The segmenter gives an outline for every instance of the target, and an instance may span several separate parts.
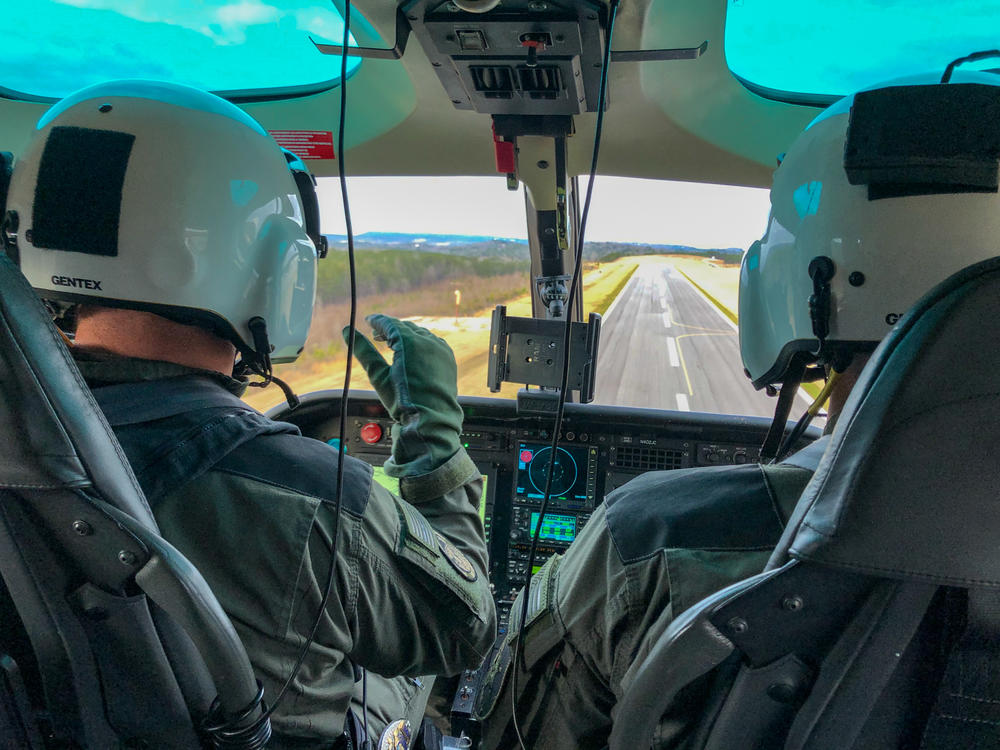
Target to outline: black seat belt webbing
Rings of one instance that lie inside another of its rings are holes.
[[[817,680],[808,698],[798,714],[787,737],[785,750],[848,750],[853,747],[868,718],[901,661],[901,657],[916,633],[938,588],[930,584],[885,580],[875,588],[850,625],[824,660]]]
[[[920,750],[994,750],[1000,747],[1000,626],[1000,592],[986,589],[969,589],[966,627],[948,657],[934,707],[924,729]]]
[[[790,363],[778,397],[774,417],[760,450],[760,463],[770,462],[777,454],[786,431],[788,418],[806,368],[805,362],[796,356]]]

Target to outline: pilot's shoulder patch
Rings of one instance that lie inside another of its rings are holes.
[[[401,501],[396,504],[401,510],[405,528],[406,540],[416,542],[426,550],[436,554],[435,533],[430,524],[418,510],[405,501]]]
[[[434,531],[438,544],[439,548],[450,564],[461,577],[470,582],[477,580],[477,574],[475,568],[466,556],[440,533]]]
[[[380,737],[378,745],[378,750],[409,750],[412,731],[410,722],[405,719],[399,719],[387,725]]]
[[[440,586],[442,593],[450,594],[455,599],[445,596],[441,601],[442,606],[462,605],[457,615],[463,617],[471,615],[484,623],[493,605],[479,570],[468,557],[445,537],[436,532],[429,521],[414,506],[396,497],[399,523],[395,552],[399,558],[416,567],[407,572],[417,574],[423,583],[433,587]]]

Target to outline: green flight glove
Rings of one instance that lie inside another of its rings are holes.
[[[391,366],[362,333],[356,333],[354,355],[365,370],[379,398],[395,422],[392,432],[392,455],[385,465],[386,474],[396,477],[412,477],[427,474],[442,466],[458,452],[464,415],[457,399],[457,367],[454,355],[447,342],[418,325],[380,314],[366,317],[377,339],[385,339],[393,353]],[[343,334],[346,341],[350,329],[345,327]]]

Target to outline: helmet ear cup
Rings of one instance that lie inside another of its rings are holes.
[[[13,166],[14,158],[12,152],[0,152],[0,205],[5,211],[6,207],[7,196],[13,171]]]
[[[310,327],[315,296],[317,256],[309,241],[304,237],[300,226],[288,217],[274,216],[262,227],[261,240],[269,245],[260,255],[271,259],[271,267],[260,270],[269,274],[271,282],[263,287],[268,297],[260,301],[258,309],[267,311],[269,341],[276,343],[276,348],[269,353],[272,362],[286,362],[294,360],[301,351],[302,344],[286,344],[282,346],[281,342],[304,342]]]
[[[18,219],[15,212],[8,213],[6,207],[9,188],[13,171],[14,155],[10,152],[0,152],[0,246],[4,249],[14,262],[18,263],[16,236]]]
[[[308,172],[300,158],[292,152],[286,149],[282,149],[296,185],[303,210],[305,230],[315,247],[317,256],[324,259],[328,251],[328,240],[322,233],[320,227],[320,215],[315,178]]]
[[[320,232],[319,208],[314,179],[312,175],[306,172],[293,169],[292,174],[298,189],[303,208],[304,220],[306,233],[315,245],[316,253],[319,258],[325,258],[328,250],[327,238]]]

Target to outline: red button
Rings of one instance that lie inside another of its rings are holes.
[[[365,443],[372,444],[379,442],[383,435],[383,431],[379,424],[373,422],[369,422],[362,426],[360,433],[360,437]]]

